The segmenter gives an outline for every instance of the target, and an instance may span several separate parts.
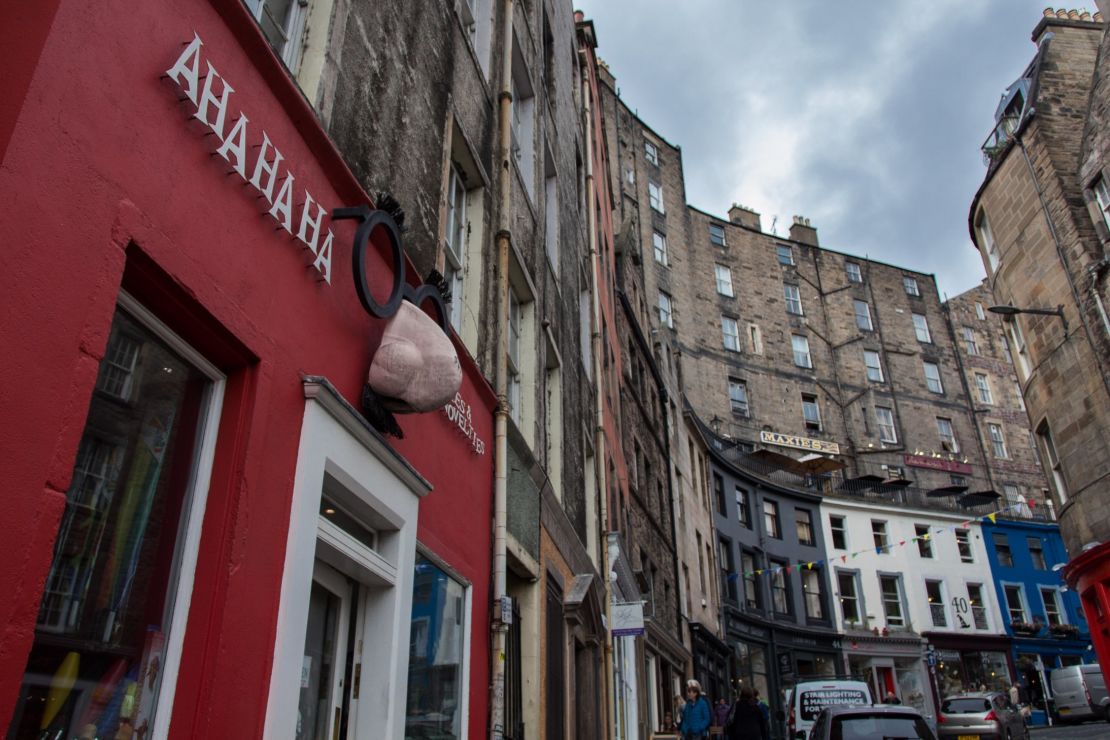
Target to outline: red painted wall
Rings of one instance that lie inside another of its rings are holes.
[[[0,448],[6,452],[0,514],[4,527],[0,578],[0,728],[10,722],[75,456],[118,293],[123,286],[229,374],[173,717],[172,735],[179,738],[259,737],[264,717],[290,502],[303,408],[301,374],[325,375],[357,406],[362,381],[385,324],[364,312],[352,286],[350,259],[353,221],[330,224],[335,235],[331,285],[317,281],[307,251],[263,213],[269,208],[213,152],[220,142],[192,117],[195,109],[163,75],[197,31],[215,68],[233,86],[229,115],[244,110],[250,119],[252,147],[264,128],[296,175],[296,205],[305,186],[328,209],[368,202],[238,0],[142,3],[107,0],[97,3],[61,5],[52,19],[45,11],[30,24],[38,34],[17,48],[19,75],[0,77],[2,151],[0,240],[6,264],[0,275],[0,388]],[[477,457],[441,412],[399,418],[407,438],[394,445],[435,488],[420,504],[419,539],[473,583],[470,736],[484,735],[487,712],[491,489],[492,393],[458,343],[464,359],[463,397],[472,405],[478,437],[487,441],[487,454]],[[373,253],[376,295],[385,296],[391,274],[389,265]]]

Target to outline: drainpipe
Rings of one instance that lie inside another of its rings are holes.
[[[976,408],[975,399],[966,374],[966,368],[959,350],[959,340],[955,330],[955,326],[947,299],[942,305],[947,330],[951,341],[958,372],[966,399],[975,436],[976,444],[980,454],[989,487],[994,490],[995,486],[994,477],[985,446],[983,431],[981,427],[981,415]]]
[[[597,239],[597,211],[593,163],[594,147],[592,93],[588,78],[590,66],[583,64],[583,90],[582,94],[586,144],[586,184],[588,247],[592,281],[591,323],[592,327],[591,341],[596,400],[595,473],[599,494],[599,524],[604,532],[609,531],[608,518],[607,441],[605,427],[602,353],[599,258]],[[617,737],[616,696],[617,687],[614,678],[613,640],[611,631],[612,617],[612,584],[608,537],[599,537],[600,570],[604,586],[605,633],[604,642],[604,670],[606,685],[606,713],[611,737]]]
[[[498,401],[495,411],[494,467],[493,582],[491,632],[490,735],[490,740],[503,740],[504,726],[506,625],[502,619],[502,605],[506,596],[507,544],[507,423],[509,411],[507,396],[507,371],[509,291],[509,253],[511,246],[511,131],[513,24],[514,0],[503,0],[504,38],[498,113],[499,129],[498,160],[499,227],[496,237],[497,251],[496,282],[497,290],[495,382]]]

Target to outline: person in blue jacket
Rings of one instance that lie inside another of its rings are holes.
[[[709,729],[711,722],[711,711],[708,701],[702,693],[700,684],[692,679],[687,682],[686,693],[686,702],[679,727],[680,734],[684,740],[705,740],[708,736]]]

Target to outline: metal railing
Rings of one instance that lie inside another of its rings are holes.
[[[1020,116],[1010,115],[1002,118],[991,132],[981,147],[984,163],[989,166],[993,161],[1006,147],[1020,123]]]
[[[998,517],[1031,521],[1054,522],[1055,516],[1052,510],[1042,505],[1030,506],[1026,501],[1003,496],[977,504],[960,500],[958,496],[929,496],[928,490],[909,485],[900,486],[859,480],[854,473],[844,470],[825,473],[804,474],[785,468],[734,447],[718,450],[719,454],[735,466],[773,483],[810,493],[884,505],[895,504],[900,506],[962,514],[970,518],[980,517],[999,511]],[[875,470],[876,475],[885,475],[885,471]]]

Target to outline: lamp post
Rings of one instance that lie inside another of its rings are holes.
[[[1010,305],[996,305],[988,307],[989,312],[1007,317],[1011,317],[1018,314],[1047,315],[1054,315],[1059,317],[1063,324],[1065,336],[1067,335],[1069,330],[1067,321],[1063,311],[1063,304],[1059,304],[1055,309],[1020,308]]]

